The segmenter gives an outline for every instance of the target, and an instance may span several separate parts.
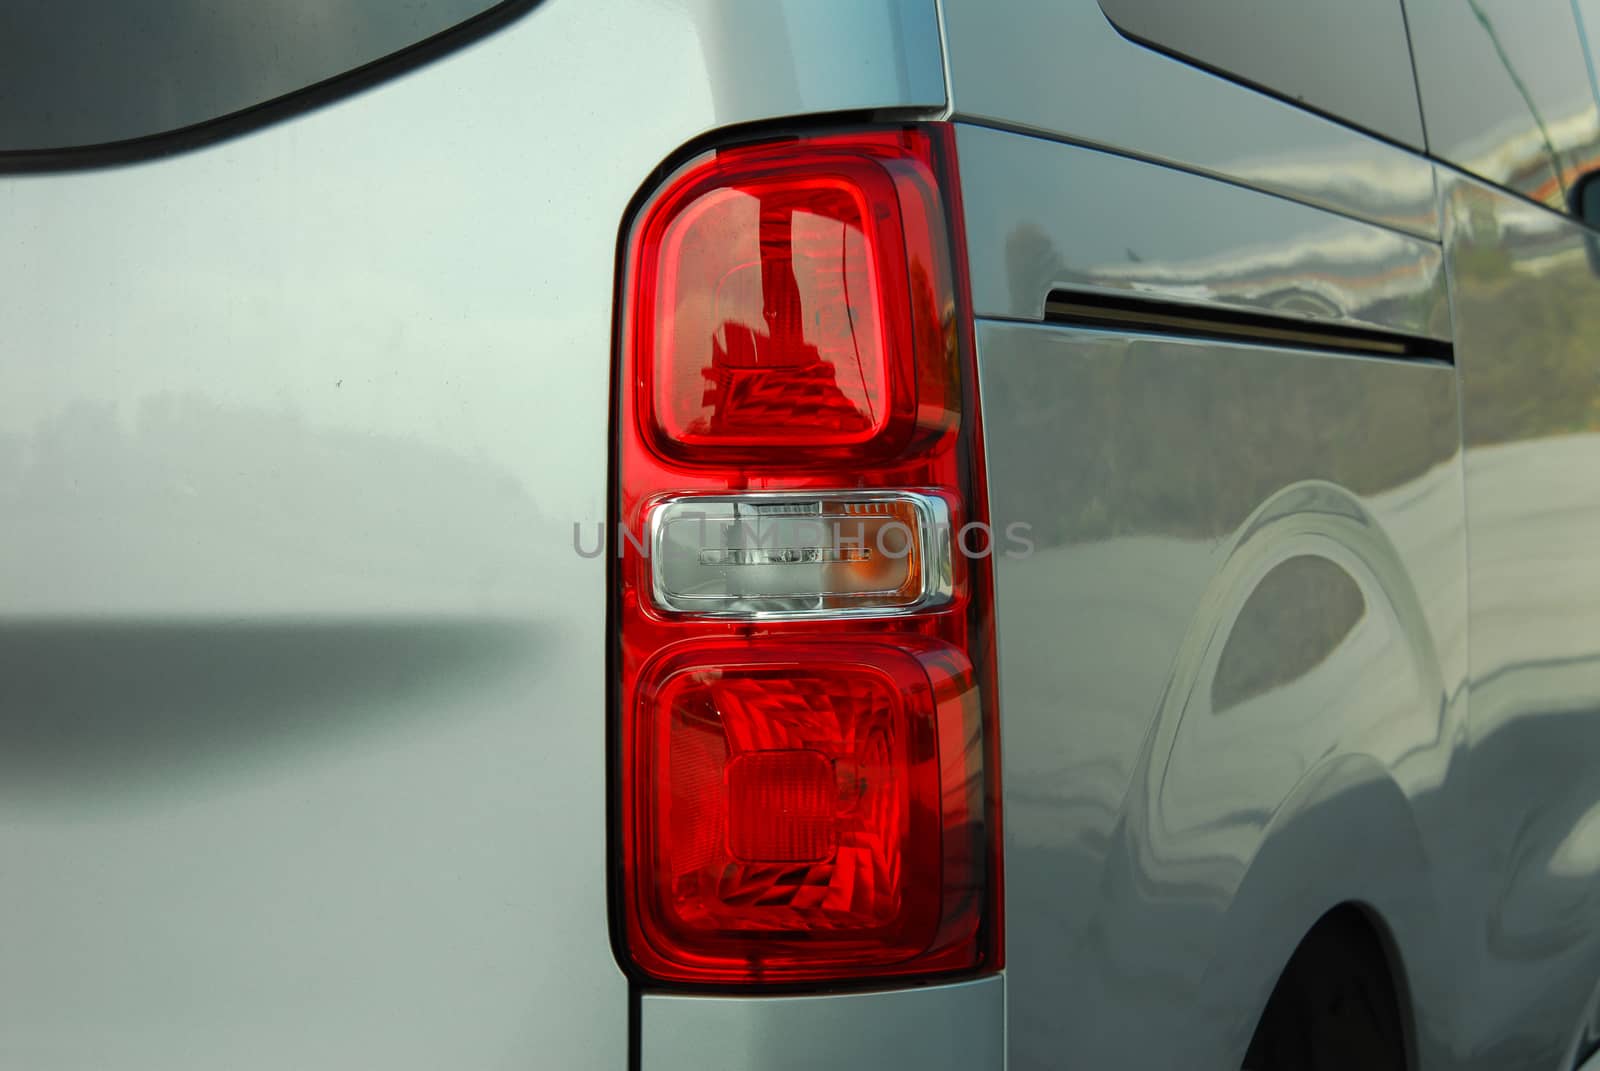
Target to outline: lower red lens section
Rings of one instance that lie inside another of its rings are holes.
[[[731,757],[725,767],[727,790],[727,843],[730,856],[742,863],[821,863],[837,858],[840,792],[835,759],[818,751],[805,748],[748,751]]]
[[[971,666],[954,646],[910,638],[894,647],[877,641],[718,642],[682,645],[646,669],[637,696],[632,743],[627,859],[648,862],[629,876],[640,911],[630,912],[631,942],[641,966],[659,978],[703,982],[795,981],[836,975],[842,967],[860,976],[970,967],[981,961],[977,934],[986,884],[983,820],[981,718]]]

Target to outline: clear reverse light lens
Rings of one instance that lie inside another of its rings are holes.
[[[817,494],[757,494],[678,497],[657,505],[650,518],[653,594],[657,608],[674,613],[759,618],[898,613],[933,608],[949,602],[953,591],[950,510],[942,498],[914,492],[834,492]]]

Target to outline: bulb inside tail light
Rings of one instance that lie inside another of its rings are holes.
[[[794,138],[712,152],[687,163],[649,199],[629,231],[617,396],[616,515],[623,532],[615,577],[622,926],[625,962],[652,981],[729,986],[971,973],[1001,966],[997,742],[993,691],[992,598],[988,562],[958,557],[963,526],[986,519],[980,436],[949,127],[936,124]]]

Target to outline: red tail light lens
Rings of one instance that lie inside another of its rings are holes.
[[[685,166],[647,205],[630,233],[618,402],[617,516],[622,532],[616,601],[624,926],[631,963],[654,980],[728,985],[918,975],[999,967],[997,755],[991,677],[992,610],[987,562],[952,555],[960,529],[985,517],[975,391],[956,251],[953,146],[946,127],[928,126],[793,139],[711,153]]]
[[[836,760],[810,747],[755,749],[731,757],[726,764],[727,853],[733,863],[760,865],[827,862],[837,856],[840,823]]]
[[[887,424],[885,314],[878,301],[881,240],[861,188],[841,179],[820,175],[801,186],[778,177],[744,179],[735,186],[718,185],[715,171],[701,179],[706,191],[685,190],[689,202],[681,214],[664,218],[662,271],[655,290],[664,326],[655,355],[654,411],[664,442],[686,445],[808,446],[862,443],[881,433]],[[857,181],[886,186],[881,174],[869,170]]]
[[[948,318],[938,305],[942,260],[927,244],[938,205],[927,159],[908,153],[898,133],[810,139],[802,156],[792,142],[724,151],[692,165],[652,208],[636,236],[634,348],[638,371],[648,383],[640,413],[648,439],[666,456],[715,464],[747,459],[777,465],[806,464],[820,451],[881,459],[902,450],[918,431],[935,434],[950,426],[960,406],[940,368],[917,369],[917,359],[937,360],[944,351],[936,333]]]
[[[638,962],[657,975],[737,980],[790,977],[907,961],[966,963],[984,892],[972,852],[982,836],[981,756],[963,744],[981,731],[971,668],[943,645],[911,642],[909,649],[877,643],[806,640],[780,643],[741,641],[686,645],[647,670],[638,696],[635,765],[629,773],[639,787],[634,819],[649,881]]]

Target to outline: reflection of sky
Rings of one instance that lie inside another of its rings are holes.
[[[1590,32],[1600,32],[1600,3],[1595,0],[1572,0],[1573,11],[1578,25],[1580,43],[1582,44],[1592,92],[1598,101],[1600,98],[1600,80],[1597,80],[1595,61],[1596,43]]]
[[[1574,0],[1473,0],[1449,4],[1411,0],[1408,6],[1431,148],[1438,155],[1496,181],[1512,183],[1522,193],[1560,202],[1562,185],[1549,170],[1548,157],[1552,146],[1568,172],[1563,178],[1570,183],[1575,168],[1595,150],[1600,123],[1583,47],[1577,37]]]
[[[1573,12],[1568,0],[1476,0],[1529,92],[1536,102],[1579,104],[1583,86],[1574,84],[1574,70],[1568,61],[1580,57],[1556,46],[1573,42]],[[1460,11],[1460,37],[1439,34],[1436,44],[1448,43],[1471,55],[1485,54],[1489,68],[1478,72],[1480,77],[1464,77],[1452,83],[1451,93],[1462,117],[1491,115],[1503,109],[1507,86],[1503,67],[1488,54],[1493,49],[1469,2],[1453,2],[1449,6]],[[1409,8],[1421,7],[1417,0],[1410,0]]]
[[[1443,299],[1438,247],[1408,235],[1230,184],[1100,152],[985,130],[962,130],[960,144],[975,307],[981,315],[1035,316],[1051,288],[1142,289],[1188,300],[1208,298],[1284,311],[1282,299],[1304,293],[1323,314],[1426,336],[1437,329],[1430,318]]]
[[[944,5],[957,110],[1174,162],[1419,233],[1436,233],[1430,168],[1419,157],[1347,127],[1173,59],[1122,37],[1094,2],[999,5],[1027,16],[1006,19],[991,0],[950,0]]]

